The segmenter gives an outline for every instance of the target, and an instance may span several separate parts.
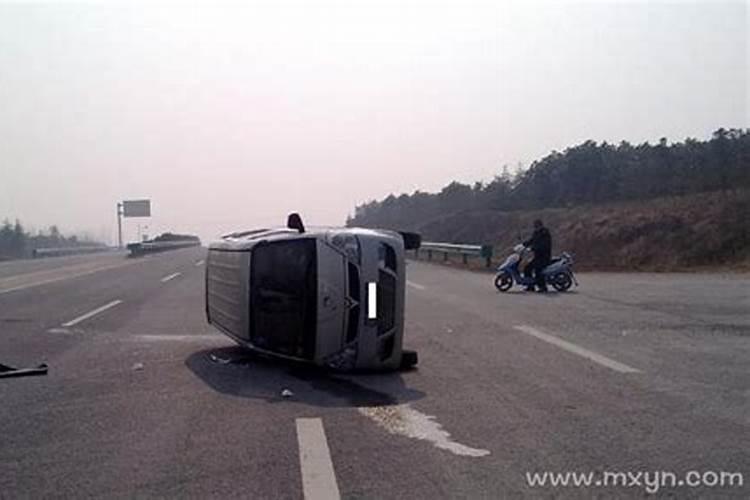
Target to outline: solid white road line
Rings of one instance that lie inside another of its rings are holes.
[[[165,334],[161,335],[157,334],[151,335],[140,334],[142,335],[134,335],[130,340],[146,342],[168,342],[172,341],[183,342],[217,342],[226,343],[227,341],[226,337],[215,334],[203,335],[199,334],[191,335],[182,335],[178,334],[172,335]]]
[[[195,263],[195,266],[200,266],[204,264],[204,260],[200,260]]]
[[[517,330],[561,348],[567,351],[581,356],[601,365],[621,373],[640,373],[641,371],[584,348],[559,338],[542,332],[532,327],[525,325],[517,325],[513,327]]]
[[[424,290],[427,288],[424,286],[407,280],[406,283],[407,285],[419,290]]]
[[[303,490],[305,500],[325,500],[340,499],[340,495],[321,418],[297,418],[296,422]]]
[[[25,283],[5,289],[3,283],[21,278],[26,278],[35,275],[42,275],[46,274],[50,275],[59,270],[55,269],[48,271],[43,271],[25,274],[7,278],[0,279],[0,294],[7,293],[66,280],[90,275],[102,271],[109,270],[127,266],[141,261],[129,263],[121,263],[105,266],[64,275],[60,275],[47,279],[42,279]],[[63,268],[62,271],[67,271],[68,269]]]
[[[63,327],[70,327],[75,325],[98,314],[118,305],[122,303],[122,300],[115,300],[111,302],[93,310],[72,320],[62,324]]]
[[[178,272],[171,274],[162,278],[160,281],[162,282],[166,282],[171,280],[181,275],[183,273],[179,272]]]

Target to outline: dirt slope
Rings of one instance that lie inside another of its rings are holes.
[[[503,257],[520,238],[527,236],[535,218],[541,218],[553,233],[553,254],[565,250],[574,253],[577,269],[618,270],[649,270],[662,271],[725,267],[750,270],[750,191],[730,191],[659,199],[642,202],[624,202],[601,205],[522,212],[476,211],[457,213],[430,221],[419,228],[425,241],[473,243],[490,243],[494,245],[497,258]]]

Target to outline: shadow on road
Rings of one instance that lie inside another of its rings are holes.
[[[407,387],[400,372],[381,373],[342,374],[303,364],[273,359],[258,355],[238,346],[201,350],[190,355],[185,362],[188,369],[213,389],[227,395],[264,400],[271,403],[288,400],[281,395],[283,390],[292,391],[291,401],[321,407],[359,407],[395,405],[422,399],[425,393]]]
[[[555,299],[567,296],[568,295],[577,295],[579,292],[576,290],[570,290],[563,292],[558,292],[550,289],[547,293],[531,292],[526,291],[522,289],[514,289],[504,292],[496,291],[496,295],[501,296],[505,295],[512,296],[527,296],[533,299],[534,298],[538,297],[546,299]]]

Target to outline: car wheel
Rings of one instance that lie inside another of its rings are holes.
[[[401,370],[406,370],[412,368],[417,365],[418,361],[418,355],[416,351],[410,350],[403,350],[402,353],[401,364],[400,366]]]

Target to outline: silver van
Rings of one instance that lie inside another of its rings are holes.
[[[417,364],[416,352],[403,350],[405,278],[405,245],[414,249],[420,244],[418,235],[382,230],[355,228],[337,228],[306,231],[297,214],[291,214],[286,228],[264,229],[229,234],[209,246],[206,269],[206,310],[208,322],[243,346],[261,353],[342,370],[362,369],[367,370],[398,369]]]

